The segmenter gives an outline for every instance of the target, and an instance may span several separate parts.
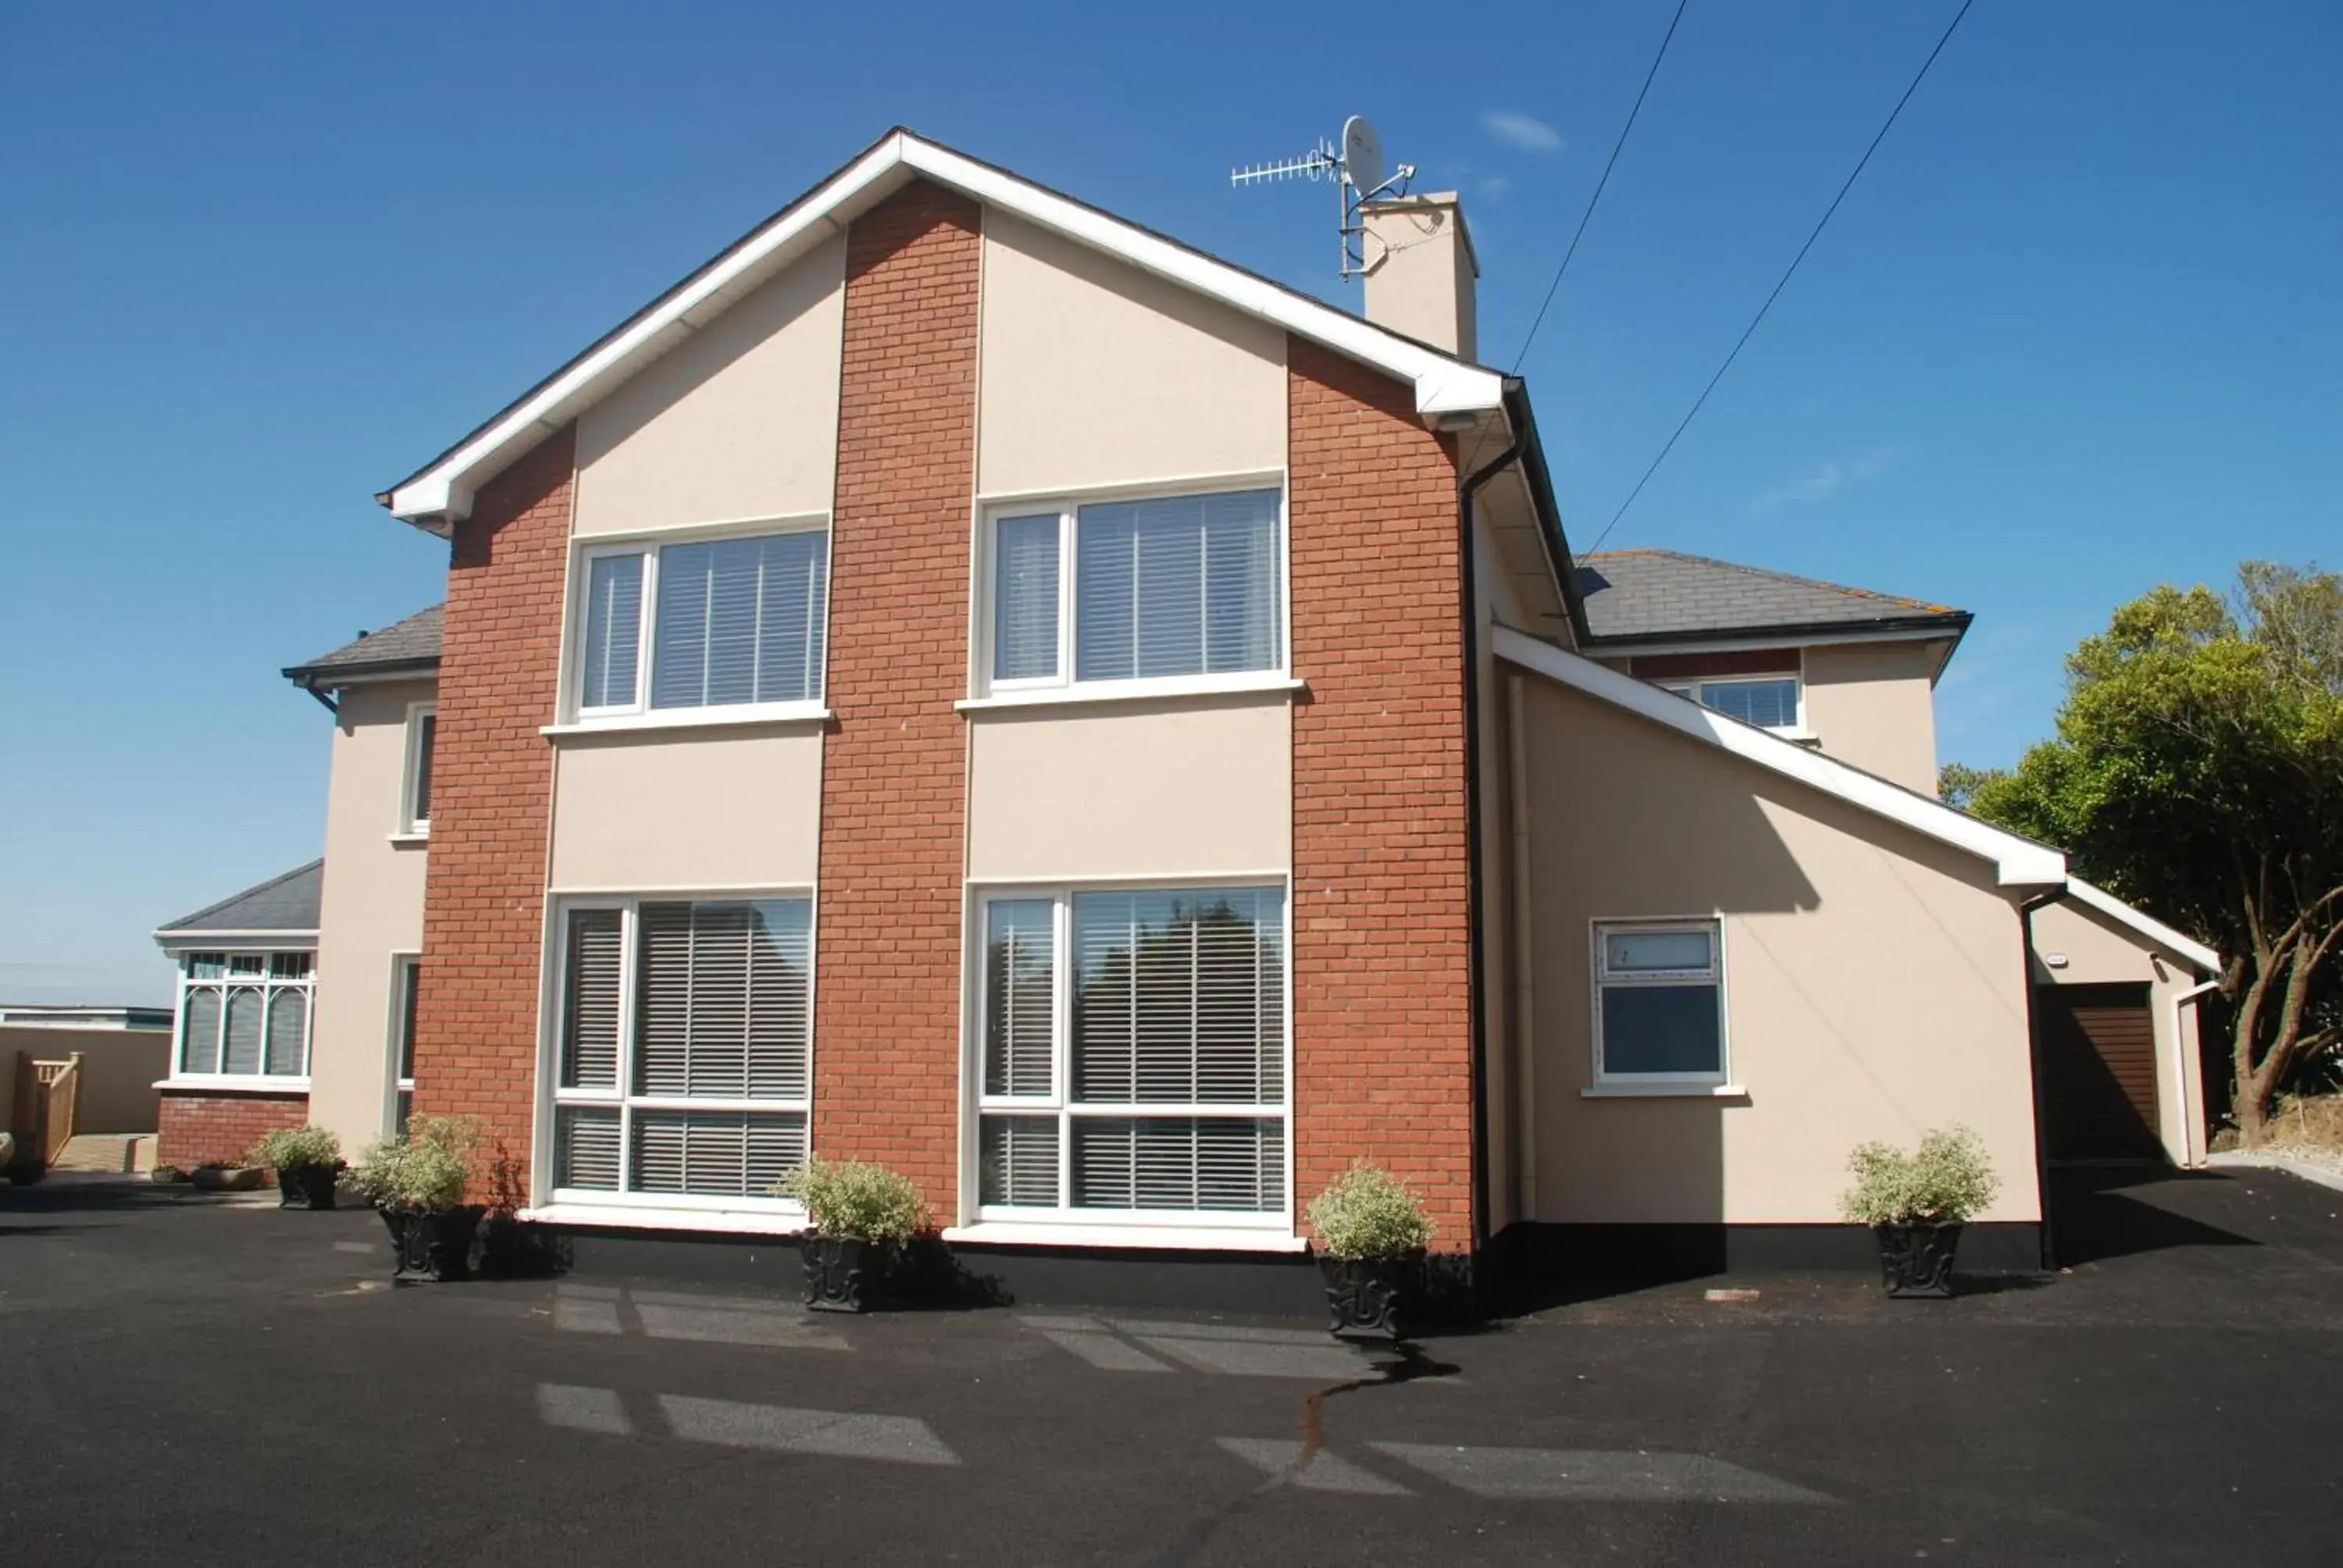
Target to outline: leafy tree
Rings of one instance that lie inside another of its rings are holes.
[[[2235,1109],[2244,1142],[2259,1142],[2276,1095],[2301,1069],[2343,1043],[2343,576],[2248,560],[2232,596],[2163,586],[2117,610],[2107,631],[2085,640],[2067,659],[2068,689],[2053,739],[2032,748],[2014,772],[1996,777],[1962,770],[1976,815],[2066,849],[2077,871],[2216,945],[2225,957],[2220,990],[2231,1004]]]
[[[2006,770],[1973,768],[1957,762],[1943,764],[1939,771],[1938,795],[1947,804],[1963,810],[1970,809],[1978,791],[1993,782],[2007,776]]]

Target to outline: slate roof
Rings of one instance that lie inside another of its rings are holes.
[[[166,938],[176,932],[245,931],[313,934],[318,930],[323,861],[318,859],[158,928],[156,936]]]
[[[341,678],[436,669],[440,659],[443,604],[430,607],[307,662],[284,669],[286,678],[312,688],[331,687]]]
[[[1578,558],[1575,576],[1590,629],[1596,642],[1697,640],[1701,638],[1796,632],[1939,628],[1957,638],[1973,618],[1951,607],[1663,549],[1634,549],[1598,553]]]

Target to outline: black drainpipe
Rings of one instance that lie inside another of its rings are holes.
[[[2045,1071],[2041,1043],[2032,917],[2036,910],[2068,898],[2068,887],[2063,883],[2050,891],[2023,900],[2019,907],[2029,1055],[2033,1090],[2032,1120],[2039,1227],[2039,1263],[2044,1272],[2054,1271],[2057,1266],[2052,1230],[2051,1205],[2045,1126]]]
[[[1463,689],[1466,799],[1470,1061],[1472,1105],[1472,1254],[1475,1261],[1474,1292],[1483,1291],[1478,1261],[1486,1241],[1489,1209],[1489,1163],[1485,1087],[1486,1018],[1482,862],[1482,819],[1477,594],[1473,528],[1474,494],[1486,481],[1519,457],[1523,443],[1518,432],[1502,454],[1459,483],[1459,527],[1462,595],[1461,627],[1464,652]]]

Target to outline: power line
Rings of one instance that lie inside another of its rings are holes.
[[[1598,549],[1642,493],[1758,327],[1829,222],[1969,11],[1975,0],[1963,0],[1961,6],[1771,292],[1668,439],[1586,554]]]

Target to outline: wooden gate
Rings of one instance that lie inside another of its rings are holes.
[[[17,1054],[12,1131],[21,1149],[36,1152],[44,1168],[54,1164],[75,1132],[83,1054],[77,1051],[62,1060],[37,1059],[21,1050]]]

